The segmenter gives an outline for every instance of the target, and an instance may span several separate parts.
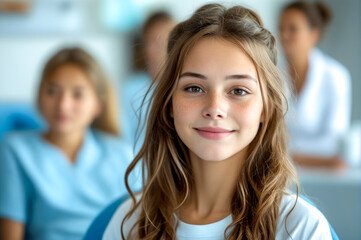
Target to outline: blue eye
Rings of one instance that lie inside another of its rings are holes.
[[[231,92],[231,94],[236,95],[242,96],[248,94],[248,92],[242,89],[233,89]]]
[[[201,93],[204,91],[199,87],[195,86],[191,86],[189,88],[188,86],[185,90],[188,92],[195,93]]]

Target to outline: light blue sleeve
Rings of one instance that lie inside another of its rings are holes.
[[[0,218],[6,218],[11,219],[20,222],[26,222],[28,209],[30,191],[29,182],[26,181],[23,170],[22,169],[17,158],[18,157],[14,146],[16,146],[16,140],[14,143],[13,139],[5,138],[0,145],[0,214]]]

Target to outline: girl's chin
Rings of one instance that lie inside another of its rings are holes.
[[[201,154],[197,155],[198,158],[203,161],[216,162],[221,162],[226,160],[230,158],[231,156],[220,154]]]
[[[49,132],[53,133],[54,134],[64,135],[71,134],[76,132],[76,130],[72,128],[61,126],[54,126],[49,128]]]

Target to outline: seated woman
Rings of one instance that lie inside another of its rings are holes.
[[[126,192],[124,181],[125,171],[133,157],[131,147],[120,141],[116,136],[119,130],[117,125],[115,99],[105,75],[96,60],[83,50],[78,48],[60,50],[47,63],[42,74],[38,95],[38,107],[48,126],[46,131],[33,131],[14,133],[5,137],[0,146],[0,211],[1,239],[35,239],[39,240],[60,239],[81,239],[92,220],[103,207]],[[131,186],[136,182],[131,180]]]
[[[318,210],[288,190],[291,179],[297,185],[294,168],[287,154],[287,141],[284,115],[286,110],[283,88],[283,81],[276,67],[276,41],[270,32],[266,30],[260,18],[255,12],[240,6],[236,6],[229,9],[217,4],[210,4],[202,7],[195,12],[191,18],[179,24],[172,31],[168,42],[167,61],[153,92],[144,145],[126,172],[128,176],[140,160],[143,164],[143,173],[146,178],[143,190],[137,196],[130,192],[132,198],[122,204],[112,218],[103,236],[105,240],[120,239],[217,239],[331,239],[330,229],[326,219]]]
[[[330,20],[331,16],[329,8],[324,4],[318,2],[296,1],[285,6],[280,17],[280,38],[287,63],[284,70],[288,73],[290,82],[293,87],[294,98],[289,98],[290,106],[287,122],[290,133],[290,151],[295,162],[299,165],[313,167],[343,168],[347,165],[341,158],[340,144],[350,125],[351,113],[351,81],[349,72],[345,67],[335,60],[321,52],[316,46]]]

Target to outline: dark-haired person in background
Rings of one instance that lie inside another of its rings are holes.
[[[290,150],[295,163],[303,166],[318,167],[341,168],[347,166],[340,157],[339,144],[342,137],[348,129],[350,123],[351,107],[350,75],[346,68],[338,62],[320,51],[316,46],[331,19],[331,13],[328,7],[320,2],[312,2],[296,1],[284,7],[279,20],[279,31],[280,39],[287,62],[286,70],[294,91],[293,96],[289,99],[290,107],[288,115],[288,126],[290,133]]]
[[[147,121],[144,118],[145,114],[143,114],[146,110],[147,105],[143,107],[141,112],[140,107],[145,94],[152,81],[156,81],[157,75],[163,63],[166,52],[168,35],[176,23],[172,16],[167,11],[157,11],[150,15],[144,23],[141,33],[140,41],[133,46],[134,53],[133,58],[133,66],[136,73],[129,79],[122,84],[121,95],[121,103],[122,107],[121,112],[121,118],[125,139],[132,145],[136,145],[135,150],[137,151],[141,145],[143,140],[143,133],[140,132],[143,123]],[[137,135],[141,138],[137,142]],[[137,131],[139,128],[139,134]]]

